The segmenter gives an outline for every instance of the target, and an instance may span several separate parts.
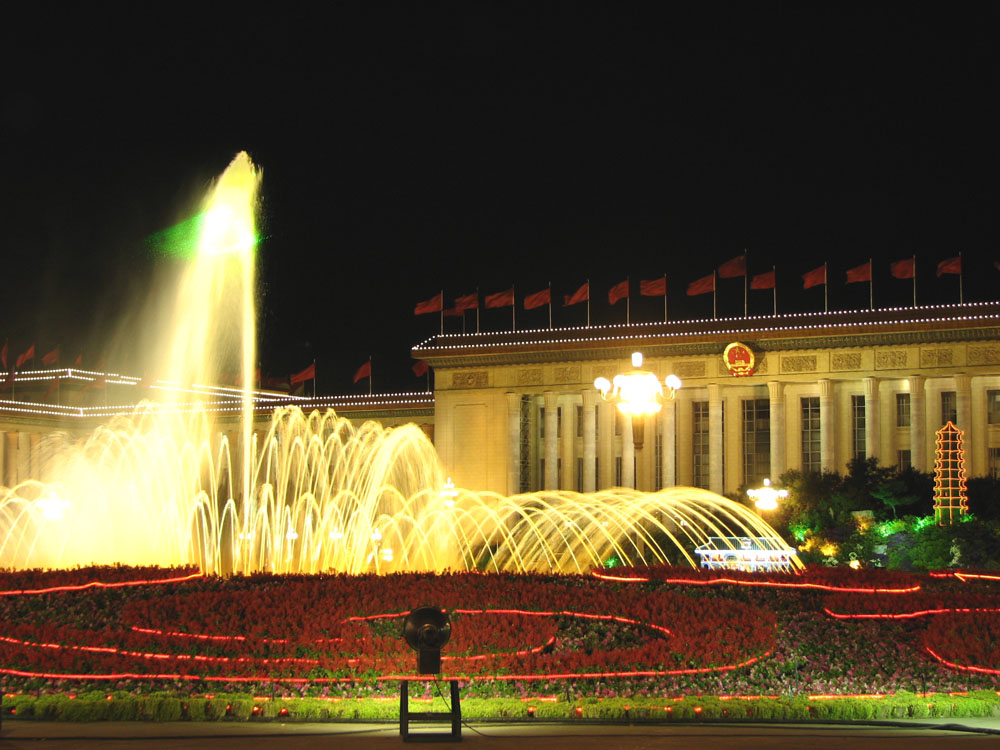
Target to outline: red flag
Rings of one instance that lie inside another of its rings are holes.
[[[417,377],[421,377],[425,375],[428,371],[429,367],[427,362],[423,360],[418,360],[412,367],[413,371]]]
[[[808,289],[818,285],[826,284],[826,266],[825,264],[802,275],[804,285],[803,288]]]
[[[461,317],[464,311],[457,307],[453,307],[443,311],[443,316],[448,317]]]
[[[613,305],[622,299],[630,297],[629,280],[627,279],[611,287],[608,293],[609,304]]]
[[[14,382],[15,378],[15,370],[16,369],[12,368],[8,371],[6,379],[3,384],[0,388],[0,391],[7,391],[11,387]]]
[[[571,295],[564,295],[564,306],[571,306],[585,301],[589,301],[589,281],[583,284],[578,290]]]
[[[539,292],[527,296],[524,300],[524,309],[527,310],[533,309],[547,304],[551,304],[551,288],[547,288]]]
[[[46,365],[53,365],[58,364],[60,356],[60,352],[58,346],[56,349],[48,353],[42,357],[42,362]]]
[[[498,308],[515,305],[515,293],[513,287],[507,290],[486,296],[485,301],[485,308]]]
[[[914,258],[911,258],[903,260],[897,261],[890,264],[890,272],[893,277],[900,279],[909,279],[914,278],[915,273]]]
[[[417,304],[414,310],[414,314],[418,315],[442,311],[443,305],[443,293],[439,293],[430,299],[426,301]]]
[[[940,277],[945,274],[961,274],[961,256],[956,256],[942,261],[937,265],[936,276]]]
[[[718,269],[718,276],[721,278],[733,278],[743,276],[747,274],[746,263],[746,254],[736,257],[722,264]]]
[[[1000,270],[1000,261],[994,261],[994,265],[997,270]]]
[[[299,383],[305,382],[309,380],[315,379],[316,369],[315,362],[302,371],[290,377],[290,384],[294,386]]]
[[[847,279],[846,283],[869,282],[872,280],[872,268],[871,261],[870,261],[851,269],[846,272]]]
[[[643,296],[662,296],[666,295],[666,276],[651,280],[642,280],[640,283],[640,294]]]
[[[74,362],[74,367],[82,367],[83,363],[82,353],[78,355],[78,356]]]
[[[371,378],[371,360],[369,360],[360,367],[354,375],[353,382],[356,383],[360,380],[367,377]]]
[[[478,309],[478,293],[473,293],[457,298],[455,301],[455,309],[462,311],[470,309]]]
[[[750,285],[750,289],[774,289],[776,286],[775,270],[759,274],[752,277]]]
[[[18,356],[15,367],[19,368],[26,362],[34,359],[35,355],[35,346],[31,345],[25,352]]]
[[[715,291],[715,273],[709,275],[690,283],[687,288],[686,292],[687,296],[695,296]]]
[[[8,349],[8,343],[5,339],[5,343],[0,353],[0,359],[2,359],[2,363],[4,370],[8,369],[7,359]]]

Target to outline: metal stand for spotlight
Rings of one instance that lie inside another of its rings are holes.
[[[400,686],[400,736],[404,742],[434,742],[449,741],[456,742],[461,741],[461,712],[458,680],[449,680],[451,710],[447,712],[410,712],[408,704],[409,700],[409,681],[403,679]],[[451,732],[432,732],[410,733],[410,721],[438,722],[451,721]]]

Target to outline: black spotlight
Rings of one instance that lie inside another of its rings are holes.
[[[450,640],[451,626],[448,615],[438,607],[426,606],[412,610],[404,621],[403,637],[410,646],[418,652],[418,674],[441,674],[441,649]]]

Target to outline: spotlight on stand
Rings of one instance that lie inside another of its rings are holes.
[[[402,635],[410,647],[418,651],[418,674],[441,674],[441,649],[450,639],[451,625],[447,614],[437,607],[425,606],[413,610],[406,618]]]
[[[418,652],[417,670],[420,675],[437,675],[441,673],[441,649],[450,640],[451,626],[448,614],[438,607],[424,606],[412,610],[404,619],[403,636],[409,646]],[[435,712],[410,712],[408,704],[409,696],[409,681],[405,679],[401,680],[400,702],[400,735],[404,741],[461,741],[461,713],[458,680],[449,680],[450,690],[450,708],[447,713]],[[410,732],[410,721],[451,722],[451,733],[427,733],[415,734]]]

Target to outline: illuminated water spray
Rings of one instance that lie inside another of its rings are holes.
[[[675,488],[656,493],[619,489],[596,493],[544,492],[508,497],[447,487],[435,450],[422,431],[413,425],[387,430],[372,422],[356,427],[331,411],[306,415],[296,409],[277,410],[265,432],[253,433],[251,394],[255,356],[254,277],[254,210],[260,177],[245,153],[236,157],[210,193],[200,215],[197,249],[178,287],[169,329],[160,333],[162,355],[149,368],[182,386],[213,382],[221,372],[241,372],[243,387],[241,429],[232,432],[206,409],[186,409],[176,401],[141,405],[131,417],[116,419],[95,431],[83,444],[62,447],[53,439],[48,482],[32,480],[0,491],[0,565],[7,567],[63,567],[90,563],[196,564],[208,572],[347,572],[462,569],[583,572],[614,558],[626,564],[663,561],[695,565],[690,552],[711,537],[756,536],[778,540],[774,530],[748,508],[701,489]]]

